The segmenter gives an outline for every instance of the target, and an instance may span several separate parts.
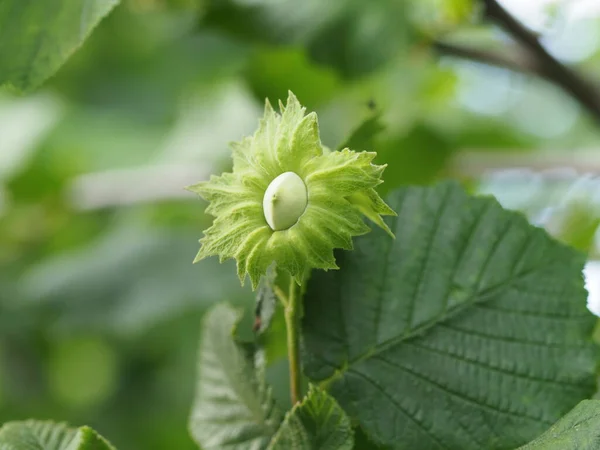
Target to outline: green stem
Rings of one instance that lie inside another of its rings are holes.
[[[274,292],[276,296],[280,301],[283,307],[287,309],[288,303],[288,299],[286,294],[278,286],[274,284],[272,287]]]
[[[300,312],[298,304],[297,286],[295,280],[291,277],[287,303],[285,310],[285,316],[287,331],[287,340],[290,376],[290,391],[292,406],[300,401],[301,397],[301,376],[299,331],[300,325]]]

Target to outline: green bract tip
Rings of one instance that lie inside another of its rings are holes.
[[[314,112],[307,115],[295,96],[290,91],[286,106],[280,103],[281,114],[276,113],[267,100],[264,115],[256,134],[233,144],[233,172],[211,177],[208,181],[187,188],[211,202],[206,211],[216,218],[201,240],[201,248],[195,261],[217,254],[221,261],[231,258],[236,258],[239,278],[243,282],[248,274],[255,290],[261,277],[272,263],[287,271],[300,283],[308,271],[314,268],[325,269],[338,269],[333,252],[335,248],[352,249],[352,237],[370,232],[363,220],[363,214],[393,236],[380,215],[395,215],[394,211],[383,201],[374,189],[380,182],[384,166],[371,164],[376,152],[355,152],[348,149],[331,153],[320,142],[317,117]]]

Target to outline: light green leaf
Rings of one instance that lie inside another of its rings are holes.
[[[271,393],[249,355],[234,340],[232,331],[240,315],[228,305],[220,304],[208,312],[204,320],[198,366],[199,373],[196,389],[196,396],[190,419],[190,431],[196,442],[205,450],[258,450],[265,449],[275,432],[281,418],[271,398]]]
[[[73,439],[77,431],[62,423],[59,424],[45,421],[30,421],[21,422],[11,422],[4,424],[0,430],[0,450],[58,450],[65,449]]]
[[[38,86],[56,71],[83,42],[98,23],[120,0],[3,0],[0,4],[0,85],[8,84],[20,90],[28,90]]]
[[[90,427],[84,426],[79,429],[74,439],[66,449],[67,450],[114,450],[114,447]]]
[[[396,236],[395,241],[379,230],[355,241],[355,251],[338,254],[339,272],[313,272],[306,294],[303,328],[306,351],[305,366],[308,377],[323,383],[351,417],[358,420],[369,436],[394,449],[502,449],[518,447],[541,433],[576,404],[595,392],[595,368],[599,353],[590,341],[595,319],[586,309],[586,294],[581,273],[585,256],[551,239],[543,230],[533,227],[520,214],[503,210],[494,199],[470,197],[455,183],[444,183],[428,188],[411,187],[396,191],[389,199],[390,206],[398,212],[398,218],[387,221]]]
[[[112,446],[103,438],[90,428],[85,426],[78,429],[70,428],[65,423],[56,423],[45,421],[28,420],[23,422],[11,422],[4,424],[0,430],[0,450],[115,450]]]
[[[311,386],[308,395],[289,412],[270,445],[268,450],[351,450],[354,444],[353,433],[350,420],[334,399],[321,389]]]
[[[580,403],[564,417],[560,420],[541,436],[525,446],[521,447],[521,450],[595,450],[600,448],[600,400],[585,400]]]

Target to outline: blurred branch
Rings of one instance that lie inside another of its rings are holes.
[[[541,73],[561,87],[581,103],[595,118],[600,124],[600,94],[596,85],[572,69],[562,64],[548,52],[540,42],[537,36],[518,21],[510,14],[495,0],[483,0],[485,7],[485,15],[497,23],[528,51],[534,59]]]
[[[583,152],[578,151],[577,158],[573,158],[573,153],[542,151],[527,153],[517,153],[509,151],[492,152],[479,150],[466,151],[458,152],[451,161],[446,170],[446,175],[453,178],[469,179],[478,178],[488,173],[516,169],[521,169],[536,172],[544,172],[546,177],[558,180],[571,177],[575,174],[587,174],[600,175],[600,159],[598,149],[591,149]]]
[[[170,164],[128,169],[113,170],[82,175],[76,178],[69,188],[68,194],[72,205],[79,210],[92,210],[120,206],[125,206],[143,203],[198,198],[195,195],[185,190],[184,186],[190,185],[207,178],[212,170],[212,166],[199,164],[184,164],[178,165]]]
[[[599,125],[600,123],[600,93],[599,86],[576,71],[560,62],[549,53],[540,42],[537,36],[516,19],[495,0],[481,0],[485,8],[485,16],[499,25],[519,44],[520,48],[518,52],[510,56],[438,42],[433,47],[443,53],[509,69],[515,71],[535,74],[557,85],[579,102],[592,116]]]
[[[432,47],[442,54],[469,60],[476,62],[511,70],[516,72],[531,73],[541,76],[545,76],[539,69],[539,67],[530,60],[515,53],[510,54],[491,51],[444,42],[434,41]]]

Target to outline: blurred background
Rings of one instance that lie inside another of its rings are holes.
[[[230,167],[228,143],[254,131],[266,97],[275,103],[291,89],[305,106],[318,112],[323,141],[328,147],[378,151],[378,163],[388,163],[382,192],[409,183],[427,184],[444,177],[461,180],[471,191],[495,195],[506,207],[523,211],[532,222],[591,255],[586,271],[592,309],[600,313],[600,266],[592,261],[599,257],[600,191],[600,99],[594,79],[600,83],[600,2],[591,0],[357,0],[122,0],[80,49],[43,88],[22,97],[0,90],[0,421],[37,417],[91,425],[122,449],[195,449],[186,429],[193,391],[200,317],[212,303],[225,300],[252,309],[252,292],[239,286],[233,265],[211,260],[192,265],[202,230],[210,225],[203,202],[182,188]],[[502,11],[519,20],[527,29],[507,20]]]

